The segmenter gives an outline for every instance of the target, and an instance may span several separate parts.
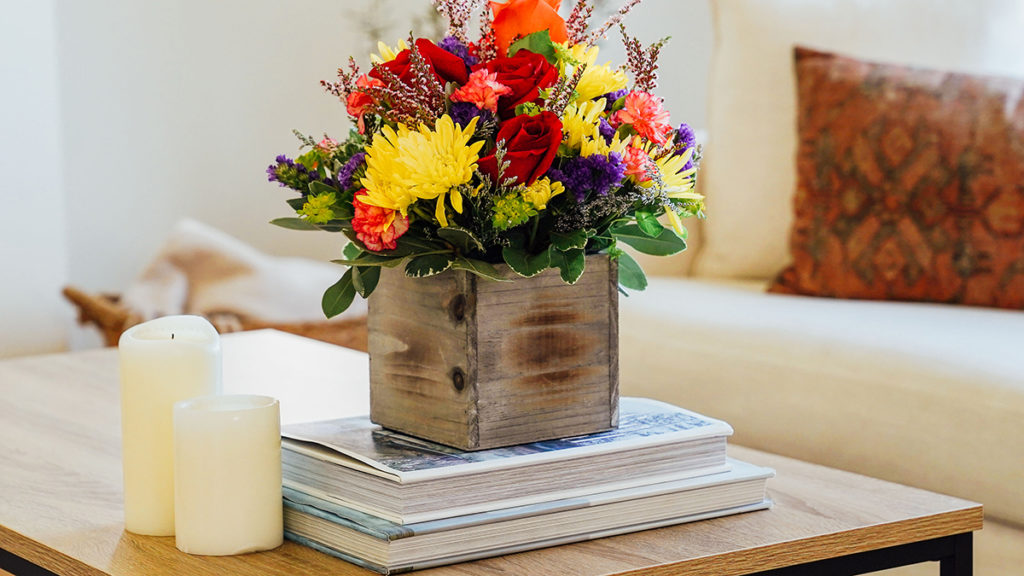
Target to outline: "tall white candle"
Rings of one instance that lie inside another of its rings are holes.
[[[202,555],[232,555],[275,548],[283,542],[283,521],[280,422],[279,402],[272,397],[253,395],[226,395],[195,398],[177,403],[174,409],[175,443],[175,534],[177,547],[183,552]]]
[[[119,340],[122,416],[122,449],[125,508],[125,528],[132,533],[165,536],[174,534],[173,425],[173,406],[178,401],[196,396],[220,393],[221,387],[221,349],[218,331],[205,319],[198,316],[168,316],[137,325],[124,332]]]

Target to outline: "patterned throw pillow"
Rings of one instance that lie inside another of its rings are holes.
[[[797,189],[790,245],[793,261],[771,285],[770,291],[843,298],[912,300],[1024,309],[1024,80],[969,75],[871,63],[796,47],[795,60],[798,89],[798,120]]]

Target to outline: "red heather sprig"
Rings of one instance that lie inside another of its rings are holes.
[[[546,102],[546,109],[561,117],[571,98],[587,66],[585,62],[576,67],[575,71],[571,77],[559,77],[557,83],[552,87]]]
[[[445,90],[438,81],[432,69],[416,48],[414,42],[410,37],[410,68],[412,75],[411,81],[406,83],[380,64],[375,64],[374,69],[379,75],[383,85],[369,87],[364,91],[376,102],[367,110],[390,121],[414,127],[424,123],[432,125],[445,111]]]
[[[476,11],[480,0],[432,0],[436,10],[449,21],[449,26],[447,35],[454,37],[464,44],[469,44],[468,31],[470,21],[473,15]]]
[[[593,7],[588,0],[577,0],[577,1],[566,23],[568,42],[570,46],[584,41],[586,36],[588,22],[593,12]]]
[[[347,71],[343,68],[338,68],[337,74],[340,81],[331,83],[324,80],[320,81],[322,87],[329,93],[339,98],[343,103],[347,101],[348,97],[356,89],[356,81],[359,75],[359,68],[353,57],[349,57],[349,70]]]
[[[493,16],[488,4],[484,4],[484,9],[480,18],[480,33],[479,41],[477,45],[478,58],[482,61],[488,61],[496,58],[498,53],[494,31],[492,26],[493,20]]]
[[[594,46],[602,39],[607,38],[607,33],[612,27],[620,24],[625,17],[636,6],[640,4],[643,0],[627,0],[627,3],[605,21],[603,25],[590,36],[588,43],[590,46]]]
[[[637,38],[630,37],[627,33],[624,25],[618,24],[622,35],[627,57],[626,67],[634,77],[634,90],[642,92],[653,93],[657,86],[657,63],[661,50],[670,38],[666,37],[654,43],[645,49]]]

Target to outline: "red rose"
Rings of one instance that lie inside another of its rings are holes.
[[[415,41],[415,47],[421,56],[433,71],[439,83],[443,86],[450,81],[462,85],[468,80],[468,74],[465,62],[460,58],[442,49],[429,40],[421,38]],[[412,66],[410,64],[410,50],[406,49],[401,52],[391,61],[380,64],[379,67],[387,70],[402,80],[403,83],[409,84],[413,82]],[[376,68],[369,72],[369,76],[383,80],[381,73]]]
[[[496,141],[505,141],[505,159],[509,165],[501,176],[502,180],[514,176],[519,184],[530,185],[550,168],[562,139],[562,124],[557,115],[549,111],[544,111],[535,116],[519,115],[503,123],[496,136]],[[489,175],[493,181],[498,182],[496,155],[492,154],[479,160],[478,165],[481,171]]]
[[[475,66],[473,70],[484,69],[497,74],[497,81],[511,89],[511,94],[500,97],[498,101],[498,114],[504,120],[515,115],[516,106],[528,102],[539,102],[539,90],[555,85],[559,75],[557,69],[553,66],[541,55],[522,49],[515,56],[504,58],[500,57]]]

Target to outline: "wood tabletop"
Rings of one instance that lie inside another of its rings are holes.
[[[0,547],[60,575],[162,576],[223,575],[365,575],[373,573],[291,542],[273,551],[232,557],[197,557],[178,552],[173,537],[137,536],[123,531],[117,351],[100,350],[0,361]],[[730,576],[977,530],[982,528],[982,509],[979,504],[734,446],[730,456],[776,469],[778,475],[768,483],[773,509],[422,571],[429,576],[485,574],[578,574],[588,576],[615,574],[676,574]],[[366,413],[366,358],[362,354],[278,332],[263,331],[224,336],[225,391],[270,394],[281,399],[283,421],[294,421]]]

